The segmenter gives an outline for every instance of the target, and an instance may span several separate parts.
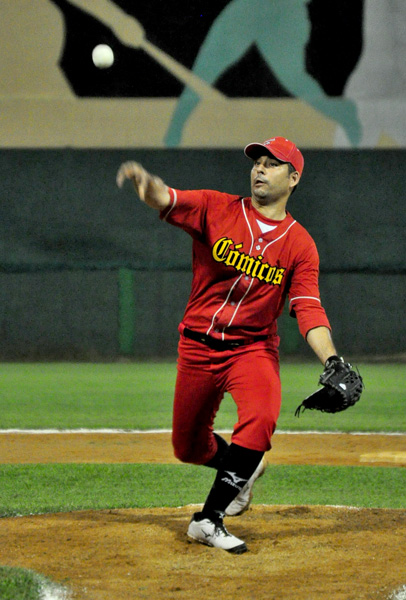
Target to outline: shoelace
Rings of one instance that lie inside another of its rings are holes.
[[[223,535],[224,536],[231,537],[231,535],[226,529],[223,523],[217,523],[216,525],[215,523],[215,528],[214,535],[218,537]]]

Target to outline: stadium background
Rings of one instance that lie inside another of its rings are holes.
[[[241,150],[246,143],[273,135],[288,135],[302,148],[306,163],[305,174],[289,210],[314,236],[321,256],[321,291],[339,349],[347,354],[368,356],[401,355],[405,350],[406,326],[402,314],[406,289],[405,213],[403,209],[405,144],[404,91],[406,84],[401,57],[405,55],[398,31],[406,15],[400,1],[329,2],[329,16],[322,1],[307,2],[309,38],[302,64],[307,72],[321,87],[326,96],[346,100],[352,93],[365,131],[357,147],[340,141],[339,125],[284,88],[253,42],[246,54],[221,76],[215,87],[228,97],[228,109],[204,101],[191,118],[178,147],[165,147],[165,134],[184,86],[140,50],[126,47],[113,32],[114,21],[104,21],[89,13],[88,2],[60,0],[1,0],[0,174],[2,183],[0,228],[1,360],[56,359],[100,360],[121,357],[167,357],[176,354],[177,331],[190,287],[190,241],[185,234],[160,222],[156,214],[137,202],[129,187],[123,192],[115,187],[115,173],[125,159],[138,159],[176,188],[208,187],[249,195],[249,165]],[[188,3],[151,1],[142,6],[128,0],[100,4],[123,9],[141,22],[150,41],[191,70],[199,48],[222,9],[234,2],[194,2]],[[284,315],[280,323],[283,354],[305,357],[309,351],[298,334],[295,321]],[[110,70],[98,71],[90,62],[91,49],[99,42],[112,44],[117,62]],[[366,70],[376,86],[376,92],[354,85],[356,74]],[[365,133],[373,121],[376,135],[372,143]],[[292,10],[303,2],[289,0]],[[295,28],[295,10],[289,12]]]

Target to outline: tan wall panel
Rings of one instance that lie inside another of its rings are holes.
[[[163,137],[176,104],[176,100],[88,99],[18,99],[1,99],[0,145],[8,147],[120,147],[127,146],[152,147],[163,147]],[[232,99],[220,107],[210,102],[202,102],[190,119],[185,129],[182,147],[242,147],[251,140],[262,141],[265,132],[271,131],[294,138],[298,145],[309,147],[331,147],[334,133],[334,124],[298,100],[240,100]],[[211,128],[201,125],[210,122]]]

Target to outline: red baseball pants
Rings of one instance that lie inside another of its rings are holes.
[[[175,455],[180,461],[198,464],[205,464],[213,458],[217,449],[217,443],[213,433],[214,420],[225,392],[229,392],[237,405],[238,422],[235,424],[232,436],[232,442],[242,447],[264,452],[271,448],[271,438],[276,426],[281,404],[281,390],[278,353],[274,342],[267,340],[225,351],[214,350],[200,343],[181,336],[179,344],[178,372],[174,400],[172,441]]]

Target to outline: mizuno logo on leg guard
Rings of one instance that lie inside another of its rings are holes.
[[[247,479],[244,479],[237,476],[235,472],[224,471],[231,477],[226,477],[222,478],[222,481],[240,490],[247,481]]]

